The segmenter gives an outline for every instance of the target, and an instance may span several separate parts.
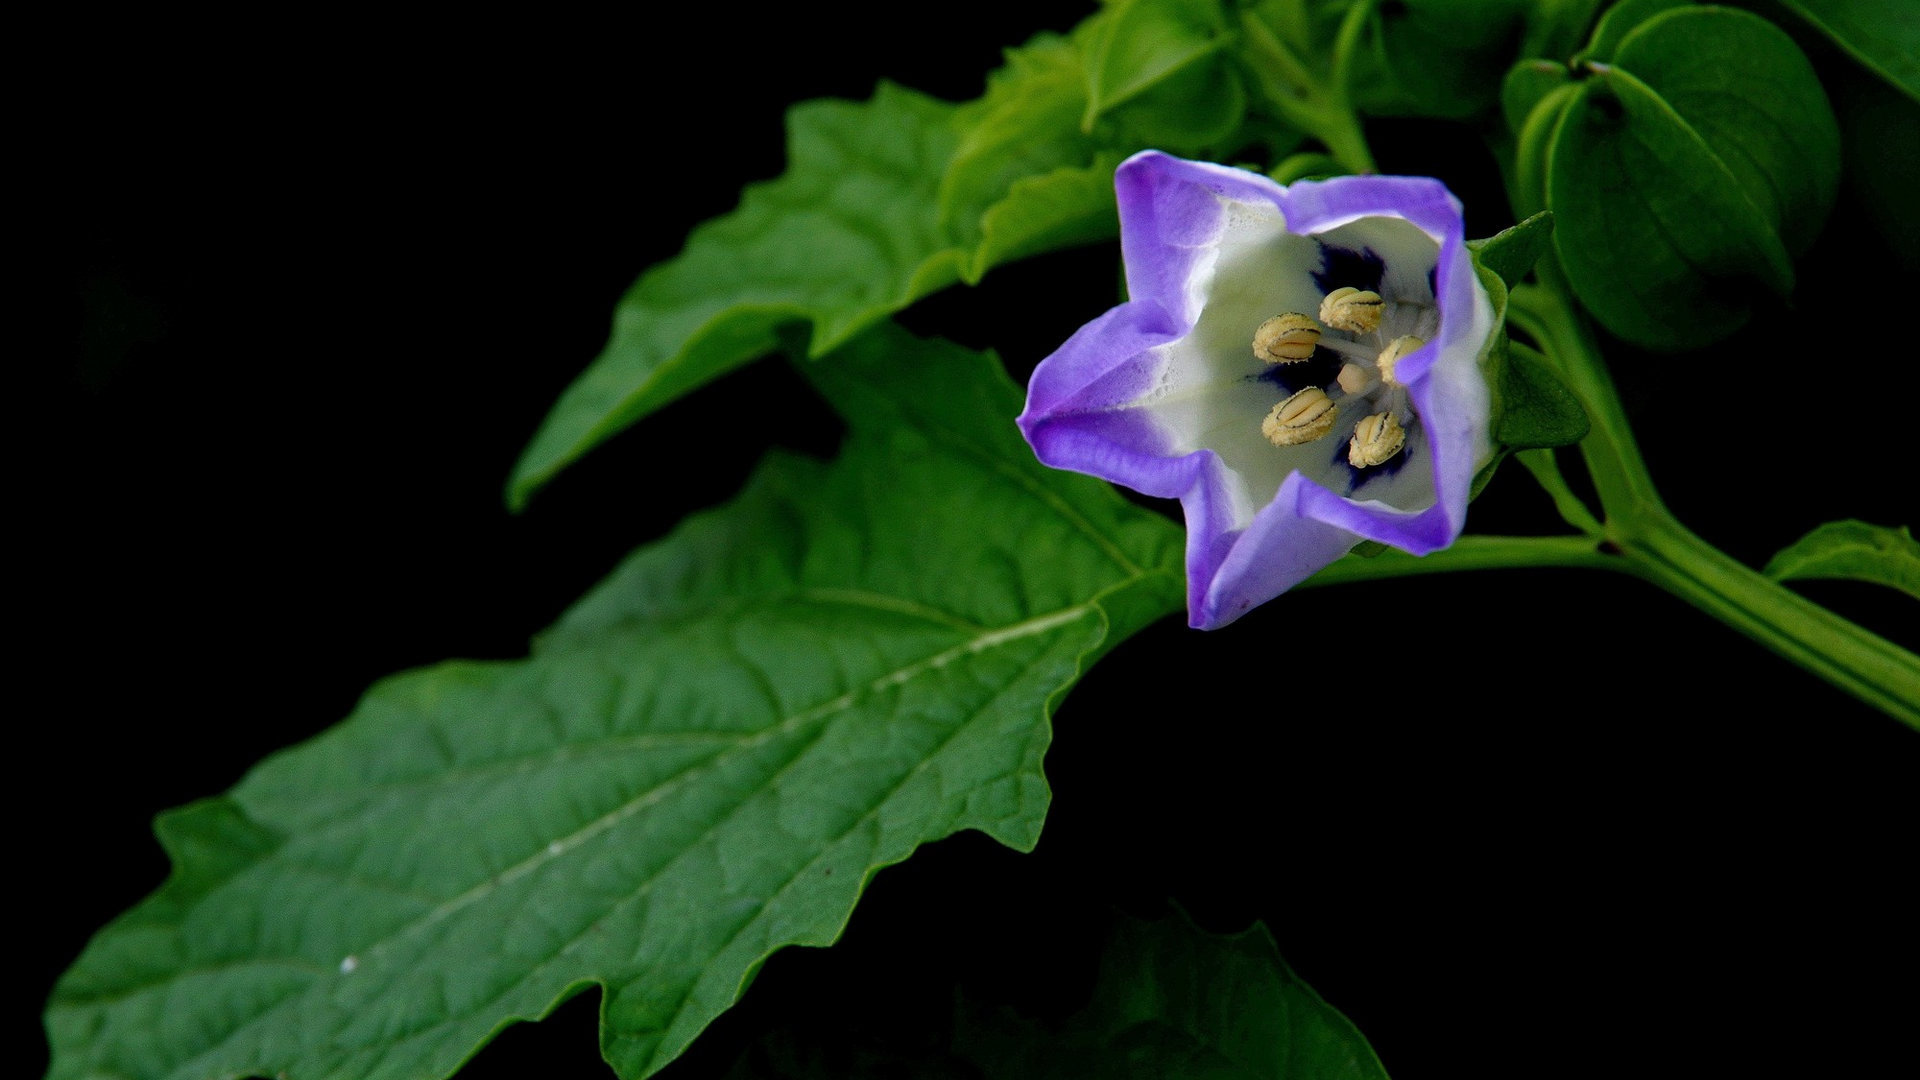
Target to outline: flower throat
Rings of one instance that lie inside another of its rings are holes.
[[[1270,365],[1294,365],[1311,359],[1319,348],[1331,350],[1343,359],[1336,376],[1323,385],[1300,389],[1274,406],[1262,422],[1262,433],[1277,447],[1304,445],[1331,435],[1343,409],[1362,408],[1369,410],[1354,426],[1347,453],[1349,465],[1360,470],[1386,465],[1405,448],[1409,429],[1418,423],[1405,387],[1395,376],[1397,363],[1424,345],[1437,329],[1438,315],[1430,305],[1385,299],[1377,292],[1344,286],[1325,293],[1316,319],[1300,312],[1287,313],[1267,319],[1253,332],[1253,356]]]

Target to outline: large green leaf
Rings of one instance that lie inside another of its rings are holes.
[[[1710,344],[1744,323],[1756,306],[1791,292],[1794,281],[1791,257],[1808,246],[1823,224],[1836,192],[1839,148],[1837,125],[1812,67],[1785,33],[1757,16],[1727,8],[1683,7],[1659,12],[1625,33],[1609,18],[1597,47],[1611,50],[1611,60],[1589,63],[1586,79],[1558,117],[1547,165],[1547,202],[1557,215],[1555,248],[1581,302],[1612,332],[1651,349],[1677,350]]]
[[[1092,1001],[1058,1030],[1039,1029],[1004,1016],[975,1016],[956,1033],[956,1048],[993,1077],[1125,1080],[1387,1080],[1384,1069],[1358,1030],[1287,967],[1264,925],[1227,937],[1205,934],[1178,914],[1157,923],[1121,919],[1108,945]]]
[[[814,101],[794,107],[788,118],[788,170],[778,179],[748,187],[739,208],[694,230],[682,254],[645,272],[619,303],[608,344],[563,394],[522,456],[508,485],[508,501],[517,508],[558,471],[607,438],[685,393],[771,350],[783,326],[810,325],[809,355],[823,356],[875,322],[955,282],[973,283],[1007,260],[1112,236],[1117,229],[1111,171],[1127,153],[1153,145],[1180,154],[1231,142],[1244,117],[1247,100],[1236,75],[1213,63],[1184,61],[1133,88],[1088,131],[1089,50],[1106,41],[1115,11],[1102,11],[1066,37],[1045,34],[1012,51],[980,99],[956,106],[884,83],[869,102]],[[1153,0],[1120,8],[1138,20],[1181,2]],[[1116,80],[1125,67],[1108,52],[1104,62]]]
[[[889,313],[958,279],[964,253],[938,219],[939,181],[958,143],[953,106],[884,83],[868,104],[816,100],[796,107],[789,116],[789,170],[779,179],[747,188],[738,209],[695,230],[681,255],[646,272],[620,301],[605,349],[562,395],[516,466],[508,497],[516,507],[560,468],[612,434],[681,395],[775,347],[777,329],[789,322],[812,320],[814,354],[825,353]]]
[[[164,888],[101,932],[56,987],[47,1018],[56,1078],[222,1078],[256,1074],[360,1080],[444,1077],[507,1023],[540,1017],[583,988],[603,986],[602,1050],[621,1077],[647,1076],[683,1050],[778,947],[833,941],[870,875],[929,841],[971,827],[1025,850],[1036,841],[1049,798],[1042,770],[1052,705],[1099,650],[1179,603],[1179,530],[1117,498],[1104,483],[1040,467],[1011,425],[1019,394],[988,359],[884,329],[813,372],[854,428],[835,464],[783,456],[769,461],[739,498],[636,554],[515,662],[445,664],[387,679],[334,731],[264,762],[229,793],[163,816],[156,828],[176,868]]]

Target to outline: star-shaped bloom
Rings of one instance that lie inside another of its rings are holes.
[[[1187,566],[1190,625],[1221,627],[1291,587],[1369,539],[1422,555],[1447,546],[1462,532],[1474,472],[1490,457],[1488,386],[1479,361],[1495,328],[1492,308],[1465,249],[1461,206],[1437,179],[1367,175],[1281,186],[1256,173],[1147,152],[1130,157],[1115,174],[1129,300],[1084,326],[1035,370],[1019,425],[1041,461],[1182,501],[1188,526]]]

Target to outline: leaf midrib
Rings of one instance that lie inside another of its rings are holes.
[[[875,678],[863,686],[793,714],[677,774],[603,814],[563,838],[543,844],[533,854],[353,952],[363,968],[369,960],[404,939],[441,922],[489,896],[503,886],[524,877],[653,804],[688,779],[704,773],[736,753],[842,713],[860,701],[945,666],[962,657],[1046,633],[1097,612],[1098,604],[1091,600],[977,635]],[[315,981],[279,1000],[172,1070],[175,1077],[192,1076],[192,1064],[215,1054],[238,1037],[321,988],[319,981],[334,973],[302,962]],[[101,1007],[182,978],[232,967],[233,961],[179,968],[161,979],[74,1002],[75,1007]],[[687,845],[600,917],[646,893],[679,858],[734,818],[744,801],[714,822],[693,844]],[[409,1040],[446,1026],[463,1017],[449,1017],[401,1037]],[[529,976],[565,955],[582,937],[576,936],[533,970]],[[774,774],[782,772],[805,755],[805,745]],[[869,819],[886,801],[884,797],[852,826]],[[925,759],[904,775],[903,784],[927,765]],[[294,864],[297,869],[328,875],[332,872]],[[504,997],[531,980],[522,980],[501,993]],[[955,734],[967,726],[963,723],[954,726]],[[782,884],[783,892],[797,876]]]

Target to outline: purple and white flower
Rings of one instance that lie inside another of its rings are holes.
[[[1492,307],[1468,257],[1460,205],[1437,179],[1365,176],[1281,186],[1255,173],[1148,152],[1122,163],[1116,181],[1129,300],[1086,325],[1036,368],[1019,424],[1041,461],[1182,501],[1188,525],[1187,565],[1190,625],[1222,627],[1370,539],[1421,555],[1448,546],[1462,531],[1472,478],[1491,453],[1489,392],[1480,361],[1495,328]]]

